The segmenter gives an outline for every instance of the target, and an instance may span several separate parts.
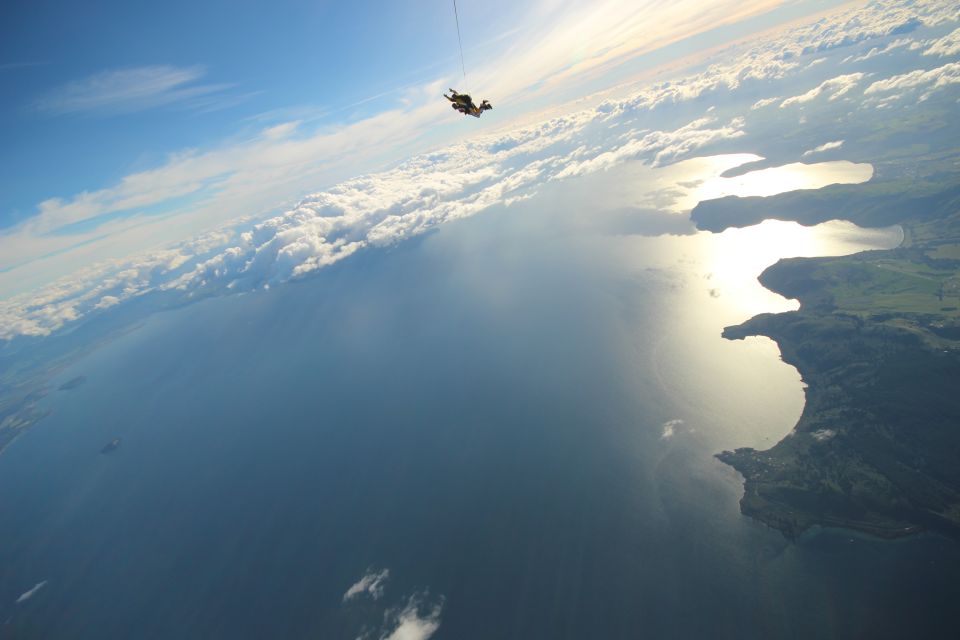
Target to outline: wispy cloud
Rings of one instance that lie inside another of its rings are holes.
[[[373,600],[377,600],[383,596],[386,581],[389,577],[389,569],[384,569],[378,572],[371,569],[364,575],[357,582],[350,586],[343,596],[342,601],[347,602],[364,594],[368,594]]]
[[[81,113],[92,114],[110,114],[131,113],[174,104],[193,104],[199,108],[208,108],[211,104],[210,97],[231,87],[227,84],[201,84],[197,83],[207,72],[202,66],[180,67],[165,65],[155,65],[104,71],[69,83],[54,90],[36,102],[35,106],[39,111],[55,115]]]
[[[444,597],[431,598],[430,593],[424,589],[400,600],[402,604],[385,606],[377,602],[373,608],[382,610],[381,622],[375,627],[366,629],[358,636],[358,640],[427,640],[439,629]],[[345,606],[361,596],[366,595],[375,602],[381,600],[384,594],[385,583],[390,574],[388,569],[377,571],[369,568],[366,573],[344,593],[342,600]]]
[[[20,604],[30,599],[47,584],[47,580],[45,580],[38,583],[33,587],[19,596],[16,601],[16,604]]]
[[[46,65],[48,62],[9,62],[7,63],[0,63],[0,72]]]
[[[808,157],[820,153],[841,148],[844,143],[844,140],[837,140],[828,142],[806,151],[801,155],[804,157]]]

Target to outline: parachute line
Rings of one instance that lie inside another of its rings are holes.
[[[462,45],[462,40],[460,30],[458,12],[456,2],[456,0],[453,0],[453,4],[455,15],[460,55],[461,62],[461,66],[464,79],[464,85],[466,85],[466,75],[465,68]]]

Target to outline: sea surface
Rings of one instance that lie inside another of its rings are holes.
[[[803,407],[803,383],[770,340],[724,341],[720,330],[760,312],[797,308],[755,282],[760,271],[783,256],[839,254],[898,245],[900,229],[865,230],[839,221],[810,228],[777,221],[719,234],[697,233],[685,216],[700,193],[767,193],[772,177],[720,179],[720,172],[757,157],[724,155],[655,170],[638,164],[542,188],[534,198],[454,223],[394,248],[367,251],[300,282],[205,301],[157,315],[58,373],[53,386],[83,374],[86,384],[47,397],[52,413],[0,455],[0,638],[383,638],[402,621],[420,620],[420,637],[439,623],[433,638],[935,638],[954,621],[960,547],[932,534],[888,543],[838,530],[815,530],[794,543],[738,513],[742,477],[712,456],[725,448],[772,446],[792,429]],[[819,185],[837,169],[848,182],[869,179],[869,171],[846,164],[778,174],[786,186]],[[343,598],[358,579],[386,570],[381,592]],[[116,436],[122,445],[107,455],[99,451]]]

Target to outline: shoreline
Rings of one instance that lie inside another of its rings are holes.
[[[786,201],[796,216],[773,216],[811,225],[834,219],[846,220],[860,226],[899,226],[902,238],[894,249],[858,252],[849,256],[783,259],[766,268],[758,279],[765,288],[800,303],[799,309],[782,313],[763,313],[722,331],[726,340],[765,335],[777,344],[782,360],[796,368],[805,387],[805,407],[793,430],[766,451],[745,447],[716,454],[718,459],[737,470],[745,480],[740,512],[772,527],[794,541],[815,526],[857,531],[875,538],[898,539],[930,530],[960,540],[960,481],[951,452],[960,449],[960,437],[952,427],[960,421],[960,404],[948,381],[960,379],[960,318],[952,301],[960,260],[938,258],[939,247],[960,242],[960,235],[945,234],[927,212],[919,225],[910,219],[865,225],[862,214],[823,216],[818,211],[836,211],[822,192],[793,193],[763,199],[733,198],[699,204],[690,215],[699,228],[714,231],[736,225],[738,205],[744,205],[743,225],[752,225],[764,209],[784,212],[776,206]],[[848,187],[821,190],[839,192],[845,204],[858,202]],[[948,207],[957,188],[949,183],[942,193]],[[901,204],[913,198],[902,194],[892,199]],[[866,198],[867,208],[873,212],[876,202]],[[944,206],[950,220],[960,216]]]

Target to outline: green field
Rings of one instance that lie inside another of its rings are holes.
[[[893,314],[906,315],[943,316],[944,320],[954,321],[960,317],[960,274],[957,269],[940,268],[907,259],[879,258],[874,260],[838,261],[824,264],[820,276],[827,286],[836,310],[864,317]]]

